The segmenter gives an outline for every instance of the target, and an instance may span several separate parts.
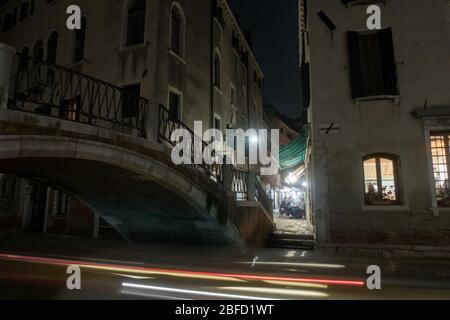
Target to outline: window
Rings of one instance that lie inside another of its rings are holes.
[[[51,64],[55,64],[56,62],[58,46],[58,41],[59,37],[57,32],[52,32],[48,39],[47,44],[47,62]]]
[[[16,7],[13,12],[12,21],[12,27],[14,27],[17,23],[18,14],[18,10]]]
[[[220,116],[216,115],[214,115],[214,129],[221,131],[222,131],[222,121]]]
[[[13,19],[11,14],[6,14],[4,17],[3,22],[3,26],[2,31],[8,31],[12,26],[12,19]]]
[[[233,106],[237,106],[237,100],[236,89],[234,85],[231,85],[231,92],[230,96],[231,100],[231,105]]]
[[[243,103],[246,107],[247,103],[247,89],[245,85],[243,85],[242,88],[242,97]]]
[[[28,17],[29,13],[30,5],[28,2],[24,2],[21,4],[20,13],[19,21],[23,21],[24,20]]]
[[[13,176],[7,175],[1,175],[0,178],[0,199],[15,199],[19,197],[20,187],[20,183],[18,178]]]
[[[53,217],[62,216],[67,216],[69,209],[69,197],[65,194],[64,194],[57,190],[52,190],[51,195],[51,214]]]
[[[220,29],[225,29],[225,24],[224,13],[222,8],[218,6],[216,6],[214,17],[218,24]]]
[[[81,101],[81,96],[79,95],[74,98],[65,100],[64,100],[60,109],[60,118],[72,121],[74,121],[78,122],[80,120],[81,106],[82,108]]]
[[[398,179],[398,162],[397,157],[388,155],[375,155],[363,158],[364,174],[365,200],[365,205],[401,205],[401,198]]]
[[[35,44],[35,45],[33,49],[33,57],[38,60],[41,61],[42,61],[44,57],[44,53],[43,44],[42,40],[38,40]]]
[[[233,73],[234,71],[233,77],[235,81],[238,81],[239,77],[239,70],[240,66],[239,59],[237,52],[233,50]]]
[[[144,43],[145,28],[146,8],[146,0],[136,0],[133,4],[128,10],[127,36],[126,41],[126,46],[131,46],[140,44]]]
[[[74,62],[78,62],[84,60],[85,56],[85,49],[86,35],[87,21],[85,17],[82,17],[81,22],[81,29],[75,30],[75,34],[74,55]]]
[[[21,186],[20,179],[16,177],[7,175],[0,175],[0,214],[15,214],[18,212],[20,205],[20,190]]]
[[[172,7],[171,16],[171,31],[170,36],[171,50],[180,57],[184,58],[184,39],[185,35],[184,28],[184,19],[182,11],[179,6],[174,4]]]
[[[366,32],[362,33],[354,32],[348,32],[349,61],[350,65],[352,96],[354,98],[360,98],[381,95],[393,95],[395,96],[399,94],[398,87],[396,65],[394,54],[392,32],[390,28],[375,32]]]
[[[241,73],[242,77],[242,81],[243,83],[247,83],[248,77],[248,72],[247,68],[244,63],[241,63],[241,67],[242,71]]]
[[[176,121],[181,120],[182,114],[182,95],[179,93],[172,91],[174,90],[169,90],[169,99],[168,103],[170,116],[171,117],[171,121]]]
[[[214,73],[214,84],[219,90],[221,87],[221,61],[220,54],[216,48],[214,55],[214,67],[213,71]]]
[[[236,107],[232,106],[232,112],[231,121],[229,127],[229,129],[236,128],[237,126],[237,115],[238,111]]]
[[[22,71],[26,70],[28,66],[29,60],[29,49],[28,47],[24,47],[22,50],[22,55],[20,58],[19,70]]]
[[[431,150],[433,166],[433,170],[435,185],[437,205],[440,207],[450,207],[449,173],[449,146],[450,134],[433,134],[431,137]]]
[[[131,118],[138,117],[139,113],[140,105],[140,84],[135,84],[123,87],[122,98],[122,112],[123,118]]]

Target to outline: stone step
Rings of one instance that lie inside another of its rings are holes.
[[[284,239],[282,238],[289,239],[294,239],[307,240],[314,241],[315,239],[314,235],[312,234],[301,234],[289,233],[279,232],[275,232],[269,237],[272,239]]]
[[[302,239],[301,236],[294,237],[291,235],[287,237],[284,237],[280,235],[272,235],[267,242],[266,247],[273,248],[299,249],[313,250],[315,246],[315,241],[310,239]]]

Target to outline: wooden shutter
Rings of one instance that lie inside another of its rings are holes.
[[[362,97],[361,83],[362,79],[361,74],[361,64],[360,53],[359,40],[359,36],[357,32],[347,32],[348,40],[349,62],[351,81],[352,98]]]
[[[384,87],[384,94],[394,95],[398,95],[398,83],[396,65],[394,50],[393,42],[392,29],[388,28],[389,29],[384,29],[379,32],[379,38],[381,46],[382,56],[383,77]]]

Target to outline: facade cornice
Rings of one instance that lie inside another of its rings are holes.
[[[224,14],[228,17],[231,23],[233,28],[237,35],[239,39],[243,44],[244,48],[249,54],[249,56],[259,74],[260,77],[264,78],[264,74],[262,70],[262,69],[257,61],[251,48],[236,18],[229,5],[227,0],[218,0],[218,4],[221,5],[224,10]]]

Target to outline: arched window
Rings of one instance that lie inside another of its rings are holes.
[[[56,64],[58,45],[58,41],[59,37],[58,33],[54,31],[50,35],[47,41],[47,62],[52,64]]]
[[[185,21],[183,12],[180,6],[176,3],[173,3],[171,11],[171,27],[170,38],[171,50],[175,53],[180,57],[184,58],[184,52],[185,30]]]
[[[16,7],[13,12],[12,21],[12,27],[14,27],[17,23],[18,14],[18,10]]]
[[[84,17],[82,17],[81,22],[81,29],[77,30],[75,30],[75,34],[74,55],[74,62],[78,62],[83,60],[85,57],[85,45],[86,39],[87,19]]]
[[[20,59],[20,70],[26,70],[29,62],[29,49],[28,47],[24,47],[22,51],[22,55]]]
[[[27,2],[23,2],[21,5],[20,12],[20,16],[19,20],[21,21],[25,20],[28,17],[30,8],[30,4]]]
[[[146,7],[146,0],[136,0],[128,9],[127,35],[126,42],[126,46],[131,46],[141,44],[144,42],[145,29]]]
[[[402,202],[398,175],[399,171],[399,164],[398,157],[392,155],[382,154],[378,154],[372,155],[363,158],[365,197],[365,205],[398,205]]]
[[[31,0],[30,2],[30,6],[29,15],[33,15],[34,14],[35,4],[35,0]]]
[[[8,31],[12,26],[12,14],[6,14],[4,17],[3,22],[3,26],[2,31]]]
[[[43,41],[39,39],[35,44],[35,45],[33,49],[33,57],[38,60],[42,61],[44,57],[44,54]]]
[[[219,51],[216,49],[214,53],[214,66],[213,70],[214,80],[214,84],[219,90],[221,87],[221,59]]]

